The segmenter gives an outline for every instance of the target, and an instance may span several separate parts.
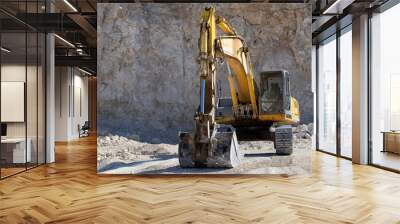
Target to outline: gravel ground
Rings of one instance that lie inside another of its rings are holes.
[[[172,144],[150,144],[127,138],[118,136],[102,136],[98,137],[98,153],[98,172],[102,174],[284,174],[291,175],[311,172],[311,137],[310,124],[309,127],[305,126],[295,128],[293,154],[289,156],[276,156],[272,141],[239,141],[240,151],[242,155],[241,164],[237,167],[229,169],[180,168],[178,160],[178,145]]]

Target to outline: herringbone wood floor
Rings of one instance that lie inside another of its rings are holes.
[[[10,178],[0,181],[0,223],[173,223],[382,223],[400,223],[400,175],[371,167],[352,165],[349,161],[316,152],[313,156],[313,175],[288,177],[280,176],[229,176],[225,177],[195,176],[186,177],[166,176],[101,176],[96,174],[96,139],[92,137],[67,144],[57,144],[57,163],[40,167]]]

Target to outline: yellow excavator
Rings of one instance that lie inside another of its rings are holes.
[[[202,12],[199,45],[200,98],[200,105],[194,117],[195,123],[195,132],[179,132],[180,141],[178,149],[180,167],[184,168],[195,167],[224,168],[231,168],[239,165],[242,157],[237,140],[236,128],[265,126],[274,142],[275,151],[279,155],[288,155],[292,153],[293,144],[292,139],[292,124],[299,122],[299,108],[298,101],[291,96],[289,74],[286,70],[261,72],[259,85],[256,85],[253,73],[253,67],[250,60],[249,50],[245,42],[224,18],[216,15],[215,7],[208,7]],[[219,60],[228,63],[228,80],[230,92],[230,98],[217,98],[216,75],[216,64]],[[217,26],[222,31],[223,35],[217,36]]]

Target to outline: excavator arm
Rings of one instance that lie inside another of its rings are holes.
[[[244,40],[239,36],[231,25],[223,17],[215,15],[215,9],[211,7],[205,9],[202,15],[199,45],[200,51],[199,55],[200,67],[200,113],[208,114],[210,118],[210,122],[214,123],[214,114],[216,101],[215,92],[216,76],[215,63],[218,56],[227,62],[229,67],[229,74],[228,79],[231,97],[233,104],[233,108],[238,113],[241,111],[249,111],[251,117],[256,119],[257,113],[257,102],[254,84],[253,68],[251,64],[247,46]],[[223,36],[217,36],[217,26],[223,32]]]
[[[235,130],[231,125],[220,125],[215,123],[216,95],[216,66],[217,56],[220,56],[220,48],[216,48],[217,40],[217,25],[225,35],[236,36],[236,32],[224,18],[215,16],[215,8],[211,7],[205,9],[201,16],[199,47],[199,59],[200,93],[200,102],[199,109],[196,113],[194,118],[195,122],[195,132],[191,133],[181,132],[180,137],[181,141],[179,145],[179,160],[181,167],[233,167],[239,164],[240,158]],[[239,58],[235,58],[236,61],[240,62]]]

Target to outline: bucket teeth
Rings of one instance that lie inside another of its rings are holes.
[[[230,125],[216,125],[213,131],[209,142],[205,144],[203,143],[195,143],[194,133],[190,133],[184,132],[180,133],[179,155],[179,162],[181,167],[186,168],[197,167],[220,168],[233,168],[240,164],[241,155],[239,149],[235,129]],[[199,154],[204,155],[205,152],[207,155],[205,160],[201,160],[195,156]],[[203,150],[207,150],[206,152],[201,151]]]

